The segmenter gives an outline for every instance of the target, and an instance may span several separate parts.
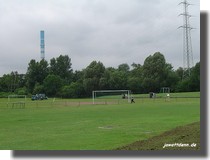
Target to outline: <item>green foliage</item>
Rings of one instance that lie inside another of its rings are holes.
[[[8,96],[14,94],[11,92],[0,92],[0,98],[7,98]]]
[[[83,84],[85,91],[88,97],[89,96],[91,95],[93,90],[97,90],[98,85],[99,83],[97,78],[95,77],[91,78],[86,78],[83,80]]]
[[[132,63],[134,64],[130,65],[134,68],[130,71],[130,75],[131,77],[135,77],[142,78],[143,77],[142,72],[143,74],[143,67],[139,64]]]
[[[7,74],[3,75],[3,78],[2,76],[0,80],[1,86],[1,91],[4,92],[11,92],[11,90],[12,78],[10,74],[5,75]]]
[[[44,93],[44,86],[39,84],[40,83],[36,83],[34,88],[33,93],[34,94]]]
[[[127,82],[127,87],[134,93],[140,93],[138,92],[142,91],[143,87],[142,89],[141,79],[137,77],[130,77]]]
[[[71,82],[72,72],[71,64],[71,60],[68,55],[60,55],[60,56],[55,59],[56,58],[52,58],[50,61],[50,66],[49,71],[50,69],[50,74],[58,75],[61,78],[67,81],[68,82],[66,83]]]
[[[4,74],[3,77],[0,77],[0,92],[13,92],[18,88],[24,87],[25,79],[23,74],[18,74],[18,72],[16,71],[14,72],[9,73],[11,74]]]
[[[163,54],[159,52],[157,52],[152,55],[149,55],[145,60],[143,65],[134,63],[130,66],[126,63],[119,64],[117,68],[109,67],[105,67],[102,62],[93,61],[84,69],[80,71],[73,71],[72,68],[71,60],[68,55],[60,55],[59,57],[51,59],[49,65],[46,60],[37,61],[32,59],[28,65],[27,74],[18,74],[18,72],[11,72],[10,74],[6,74],[0,77],[0,92],[13,92],[20,89],[20,90],[26,87],[27,91],[22,91],[30,94],[43,93],[50,94],[46,96],[50,96],[77,97],[90,97],[93,90],[107,90],[128,89],[135,93],[143,93],[154,92],[158,93],[162,87],[169,87],[172,92],[178,91],[179,92],[196,91],[200,91],[200,62],[191,68],[191,76],[183,79],[183,68],[180,67],[174,72],[172,65],[167,63]],[[78,91],[76,91],[76,87],[78,87]]]
[[[44,60],[39,61],[41,62],[36,62],[35,60],[31,60],[29,64],[28,69],[26,74],[27,80],[27,84],[29,92],[32,93],[34,89],[36,83],[43,84],[44,79],[46,78],[49,73],[48,64],[48,62]]]
[[[192,90],[190,91],[200,91],[200,62],[196,64],[195,67],[192,68],[190,82],[190,87]]]
[[[62,86],[62,79],[57,75],[49,75],[44,79],[43,86],[45,91],[47,95],[51,96],[55,96],[59,94],[58,93],[60,89]]]
[[[100,62],[93,61],[93,63],[92,61],[88,67],[87,65],[87,69],[86,67],[84,77],[87,78],[92,78],[96,77],[97,79],[102,77],[103,73],[104,73],[105,69],[104,65]]]
[[[110,88],[117,89],[127,89],[127,79],[128,77],[125,72],[121,71],[114,70],[116,71],[112,72],[111,71],[110,77],[110,81],[109,79],[110,84]]]
[[[84,93],[84,89],[82,84],[77,82],[72,82],[71,84],[67,86],[63,86],[60,93],[63,98],[79,98],[85,96],[83,95]]]
[[[171,80],[167,80],[170,78],[170,79],[173,77],[172,74],[170,74],[172,71],[172,66],[169,64],[167,64],[164,57],[161,53],[157,52],[155,54],[146,58],[144,62],[143,69],[143,76],[144,78],[142,83],[143,83],[144,90],[148,92],[158,92],[162,86],[170,86]],[[176,83],[176,80],[175,82],[172,83]],[[175,80],[175,78],[172,79]]]
[[[118,70],[124,72],[128,73],[130,69],[129,65],[127,63],[123,63],[124,64],[120,64],[118,67]]]
[[[20,95],[27,95],[27,88],[25,87],[21,87],[23,88],[19,88],[15,90],[15,94]]]
[[[199,62],[191,69],[191,73],[190,77],[186,77],[186,78],[178,82],[177,86],[176,87],[176,91],[178,92],[183,91],[185,92],[200,91],[200,62]]]
[[[57,59],[53,58],[50,61],[50,66],[49,66],[47,61],[43,60],[39,61],[41,62],[36,62],[35,60],[31,60],[29,64],[26,76],[27,81],[26,84],[29,92],[34,94],[38,93],[43,92],[49,93],[49,96],[53,95],[53,96],[58,94],[59,86],[60,88],[63,84],[68,84],[72,81],[72,77],[71,60],[67,55],[63,56],[64,55],[60,55]],[[51,76],[49,75],[53,75],[59,77],[61,77],[56,79],[56,78]],[[51,82],[55,82],[55,86],[51,84],[47,84]]]
[[[92,61],[94,62],[91,62],[89,66],[84,70],[84,77],[83,84],[85,91],[87,95],[91,95],[93,90],[98,90],[100,88],[99,83],[100,85],[100,80],[102,77],[105,71],[105,69],[104,65],[100,62]]]

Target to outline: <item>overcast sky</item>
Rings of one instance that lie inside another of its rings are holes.
[[[58,57],[61,54],[65,55],[68,54],[72,61],[72,66],[73,70],[80,70],[86,67],[94,60],[100,61],[107,67],[116,67],[120,64],[125,63],[132,64],[133,62],[143,64],[146,57],[158,51],[164,54],[167,62],[172,64],[175,69],[183,65],[183,34],[182,29],[176,29],[184,23],[182,17],[177,16],[183,12],[183,6],[179,4],[182,0],[5,0],[0,0],[0,76],[10,73],[12,71],[17,71],[20,73],[26,73],[28,64],[31,59],[40,60],[40,30],[45,30],[45,56],[47,61],[54,57]],[[194,16],[190,20],[191,26],[197,29],[191,31],[193,50],[194,64],[200,61],[200,10],[199,1],[195,0],[190,0],[190,2],[195,5],[189,6],[189,13]]]

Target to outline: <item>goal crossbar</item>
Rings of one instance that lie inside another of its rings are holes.
[[[92,96],[93,104],[95,104],[95,100],[97,92],[98,93],[115,93],[119,92],[126,93],[128,95],[127,100],[128,98],[128,102],[130,102],[130,97],[131,99],[130,95],[131,91],[129,90],[95,90],[97,91],[92,91]]]

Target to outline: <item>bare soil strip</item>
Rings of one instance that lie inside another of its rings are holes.
[[[199,150],[200,148],[200,122],[197,122],[183,126],[178,127],[169,131],[167,131],[159,135],[146,140],[138,141],[134,142],[134,143],[123,146],[116,149],[114,150]]]

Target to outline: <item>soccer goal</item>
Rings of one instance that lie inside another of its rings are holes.
[[[170,88],[168,87],[163,87],[160,89],[160,93],[170,93]]]
[[[130,102],[131,98],[131,91],[129,90],[99,90],[95,91],[92,91],[92,100],[93,104],[117,104],[121,103]]]
[[[7,107],[16,108],[25,108],[26,99],[26,95],[9,95],[8,98]]]

